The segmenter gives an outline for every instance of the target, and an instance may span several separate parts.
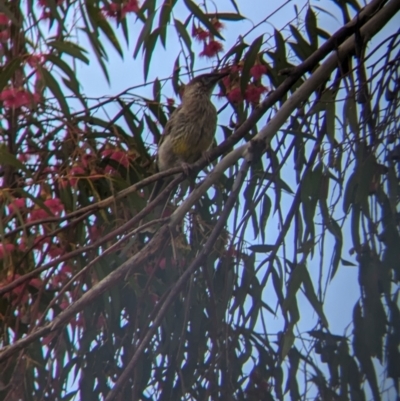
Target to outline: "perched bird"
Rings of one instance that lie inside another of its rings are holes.
[[[201,75],[194,78],[185,86],[181,104],[172,114],[165,127],[158,145],[157,162],[157,167],[159,171],[164,171],[173,167],[190,164],[196,162],[212,145],[217,125],[217,112],[215,107],[211,101],[211,95],[218,81],[230,72],[223,73],[210,73]],[[162,179],[156,182],[150,200],[154,199],[164,184]]]

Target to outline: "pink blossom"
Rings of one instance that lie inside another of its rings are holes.
[[[267,72],[267,68],[265,65],[259,64],[255,64],[250,70],[250,72],[251,76],[258,80],[259,79],[261,79],[262,75],[266,74]]]
[[[128,13],[132,12],[137,13],[139,10],[138,0],[130,0],[122,6],[122,16],[124,16]]]
[[[219,20],[216,18],[215,17],[212,21],[212,24],[217,31],[220,32],[223,28],[224,30],[225,25]]]
[[[85,171],[83,167],[76,165],[72,167],[70,171],[71,176],[84,175],[85,173]],[[75,186],[77,185],[78,179],[76,178],[69,178],[69,181],[70,185]]]
[[[0,25],[9,25],[7,24],[11,21],[10,20],[6,14],[2,13],[0,13]]]
[[[51,211],[54,215],[58,215],[64,210],[64,206],[59,198],[51,198],[46,200],[45,199],[44,203]]]
[[[103,7],[102,6],[102,10],[106,16],[116,18],[118,17],[120,10],[120,5],[116,3],[111,3],[107,5]]]
[[[193,37],[199,41],[203,41],[207,39],[210,35],[210,32],[207,31],[200,27],[193,26],[192,31],[192,37]]]
[[[101,152],[101,156],[103,156],[105,158],[110,156],[114,151],[113,149],[108,148],[106,149]]]
[[[17,158],[19,158],[17,159],[23,163],[27,163],[25,162],[29,161],[30,155],[26,153],[23,153],[19,154]]]
[[[257,86],[250,84],[247,88],[245,92],[245,99],[250,102],[254,104],[258,104],[259,103],[261,94],[262,94],[267,91],[267,88],[262,85]]]
[[[233,103],[239,103],[239,102],[243,101],[243,99],[241,91],[239,87],[235,87],[237,88],[234,88],[227,93],[227,98]]]
[[[26,61],[30,67],[34,68],[41,64],[43,64],[46,60],[46,55],[41,53],[37,53],[39,54],[32,54],[27,56]]]
[[[50,249],[48,253],[48,254],[51,258],[55,258],[64,254],[64,249],[56,245],[52,245]]]
[[[32,286],[37,289],[40,289],[43,283],[43,281],[39,278],[33,278],[29,281],[29,285]]]
[[[31,94],[23,89],[9,88],[3,90],[0,94],[0,101],[4,101],[3,102],[4,107],[11,108],[18,108],[36,103],[40,101],[40,94]]]
[[[83,168],[80,166],[73,166],[70,171],[71,174],[74,175],[83,175],[85,172],[84,168]]]
[[[15,247],[14,245],[10,243],[5,243],[7,244],[0,243],[0,259],[4,259],[5,255],[13,251],[14,251]]]
[[[5,29],[0,31],[0,42],[3,43],[7,42],[10,38],[10,33],[9,29]]]
[[[95,160],[96,157],[92,154],[90,153],[86,153],[82,156],[81,161],[82,165],[84,168],[88,168],[92,161]]]
[[[15,199],[8,205],[8,209],[9,213],[15,213],[17,209],[18,210],[22,209],[26,207],[26,202],[25,198],[17,198],[19,199]]]
[[[30,216],[28,219],[28,222],[32,222],[48,218],[50,216],[47,211],[44,210],[39,208],[36,208],[31,211]]]
[[[43,249],[45,245],[49,245],[51,243],[51,239],[49,237],[41,235],[38,235],[34,240],[34,249],[38,250],[42,250]]]
[[[123,18],[129,13],[133,13],[131,12],[137,13],[139,10],[139,5],[137,0],[127,0],[129,1],[123,3],[122,5],[118,3],[111,2],[111,3],[101,8],[104,14],[104,15],[109,17],[116,18]]]
[[[48,6],[49,4],[48,5],[48,0],[38,0],[39,7],[40,6],[44,8]],[[57,6],[63,5],[61,4],[66,0],[57,0],[56,3]]]
[[[200,56],[211,58],[217,55],[217,53],[223,50],[223,46],[222,43],[219,42],[214,40],[211,40],[207,43],[205,43],[204,47],[202,52],[200,52]]]
[[[129,158],[126,152],[122,151],[114,151],[110,157],[111,160],[115,160],[126,168],[128,168],[129,164]]]

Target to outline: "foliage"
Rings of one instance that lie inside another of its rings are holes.
[[[230,1],[230,10],[216,8],[217,2],[196,3],[191,0],[137,1],[12,0],[0,2],[0,268],[0,397],[6,400],[100,399],[169,400],[279,400],[312,397],[319,400],[382,400],[399,393],[400,328],[399,293],[400,265],[399,198],[400,156],[399,113],[400,33],[390,20],[400,10],[399,0],[373,0],[365,7],[353,0],[302,7],[282,29],[271,29],[272,15],[262,15],[261,21],[229,47],[226,37],[247,18],[240,13],[240,2]],[[221,143],[191,168],[191,174],[199,172],[197,191],[172,197],[161,216],[156,204],[164,204],[171,188],[187,177],[181,168],[155,175],[152,146],[175,107],[167,82],[178,97],[189,75],[197,74],[203,64],[231,73],[219,85]],[[112,97],[89,98],[79,77],[79,64],[99,65],[108,81],[111,54],[126,57],[134,27],[141,30],[134,40],[133,57],[142,60],[145,81],[161,48],[178,53],[172,70],[152,82],[152,99],[134,87]],[[327,294],[342,268],[358,270],[358,283],[349,283],[343,292],[359,290],[349,327],[340,333],[326,310]],[[155,179],[179,173],[176,178],[154,202],[146,204]],[[320,17],[333,12],[342,15],[335,34],[325,31]],[[213,174],[201,172],[212,161]],[[79,44],[83,37],[91,46],[91,51]]]

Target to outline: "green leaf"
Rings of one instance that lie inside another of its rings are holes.
[[[240,85],[242,94],[244,94],[249,82],[250,76],[250,70],[254,65],[256,61],[258,55],[263,42],[263,34],[254,40],[246,54],[243,68],[241,77],[241,81]]]
[[[104,34],[120,56],[121,56],[122,60],[124,56],[124,53],[116,36],[113,30],[110,25],[105,18],[101,17],[97,9],[95,8],[94,7],[94,11],[97,24],[100,29]],[[92,18],[94,18],[94,15],[91,15]]]
[[[300,401],[301,399],[299,389],[297,376],[300,358],[300,354],[295,347],[290,349],[288,356],[289,356],[290,367],[288,374],[287,387],[290,391],[291,401]]]
[[[153,99],[158,103],[160,103],[161,93],[161,86],[160,81],[156,78],[153,85]]]
[[[258,225],[258,220],[256,215],[255,217],[254,208],[254,203],[253,199],[257,184],[258,178],[257,180],[257,175],[252,170],[252,175],[250,180],[244,191],[245,204],[244,207],[244,214],[247,214],[246,215],[250,212],[252,219],[254,235],[255,239],[258,235],[259,228]]]
[[[71,42],[65,41],[66,40],[62,41],[54,40],[47,43],[48,46],[57,50],[61,53],[66,53],[70,55],[71,57],[79,59],[85,63],[85,64],[89,64],[89,58],[88,58],[82,53],[87,53],[87,51],[76,44]]]
[[[341,261],[344,266],[357,266],[357,265],[353,263],[342,258]]]
[[[352,209],[351,220],[351,231],[352,235],[353,245],[356,250],[361,248],[360,232],[360,228],[361,210],[359,205],[355,204]]]
[[[147,149],[144,143],[142,136],[143,129],[144,127],[142,119],[138,120],[138,118],[134,115],[130,109],[129,105],[125,104],[121,99],[117,99],[122,108],[124,118],[129,128],[132,133],[135,140],[135,144],[139,151],[140,155],[144,155],[147,153]],[[138,125],[135,124],[135,121],[138,121]]]
[[[250,47],[248,45],[242,42],[238,43],[240,44],[235,44],[230,50],[225,53],[222,60],[228,60],[230,56],[235,55],[235,58],[234,63],[238,63],[242,57],[243,51],[248,47]]]
[[[272,151],[267,154],[270,158],[272,170],[273,177],[279,178],[280,176],[280,170],[278,156],[277,158],[276,152]],[[275,185],[274,187],[275,193],[275,204],[274,211],[277,211],[280,207],[281,193],[279,185]]]
[[[4,13],[11,21],[13,26],[18,27],[18,29],[21,25],[21,21],[20,21],[15,17],[15,13],[8,8],[6,4],[8,3],[6,2],[1,1],[0,4],[0,12]]]
[[[290,25],[290,29],[293,36],[296,40],[297,43],[290,43],[291,46],[299,58],[303,61],[311,55],[313,51],[310,45],[301,34],[297,29],[297,28],[292,25]]]
[[[331,89],[326,89],[322,94],[318,100],[314,103],[309,112],[309,114],[314,114],[323,111],[327,110],[328,106],[329,105],[334,104],[335,100],[336,93],[335,91]]]
[[[194,58],[195,60],[194,54],[192,50],[192,42],[190,37],[188,33],[187,32],[185,25],[180,21],[176,19],[174,19],[174,25],[176,30],[178,34],[185,44],[189,52],[190,56],[190,60],[191,68],[193,68],[194,62]]]
[[[239,9],[235,1],[236,0],[230,0],[231,2],[238,14],[240,14]]]
[[[175,61],[174,66],[172,80],[172,84],[175,94],[178,95],[179,93],[179,77],[180,71],[179,54]]]
[[[313,7],[309,7],[306,14],[305,23],[306,29],[311,45],[313,51],[316,51],[318,48],[318,37],[317,24],[317,20],[314,12],[312,8]]]
[[[303,282],[304,289],[304,293],[310,303],[318,315],[323,325],[327,328],[329,327],[329,324],[327,320],[325,315],[324,315],[322,303],[319,301],[317,297],[312,283],[311,278],[307,270],[308,269],[304,269]]]
[[[272,269],[271,272],[272,277],[272,281],[276,295],[277,295],[279,304],[281,307],[283,306],[284,298],[282,290],[283,283],[281,278],[278,274],[275,269]]]
[[[335,123],[336,119],[335,102],[333,101],[329,103],[327,103],[326,116],[326,128],[327,136],[331,144],[334,145],[335,143]]]
[[[48,70],[39,65],[38,68],[46,86],[48,87],[58,101],[63,113],[64,113],[65,117],[70,118],[70,112],[69,107],[66,101],[63,93],[57,81],[48,71]]]
[[[243,16],[238,13],[207,13],[205,14],[209,19],[216,18],[219,20],[236,21],[238,21],[246,19],[247,18]]]
[[[281,177],[276,177],[275,180],[274,179],[276,185],[279,185],[280,189],[282,189],[289,193],[290,194],[294,194],[294,192],[287,183],[280,178]]]
[[[294,334],[292,329],[288,329],[285,333],[282,340],[281,354],[281,358],[282,360],[286,357],[293,345],[295,338]]]
[[[67,63],[60,58],[50,54],[46,56],[46,59],[50,61],[52,63],[59,68],[67,75],[74,87],[78,89],[78,92],[74,91],[74,93],[79,93],[79,84],[76,78],[76,74]]]
[[[262,208],[261,212],[260,225],[262,241],[264,242],[265,240],[265,230],[267,222],[269,216],[271,211],[272,205],[271,199],[265,194],[263,197]]]
[[[275,66],[278,70],[286,67],[287,66],[285,41],[281,33],[277,30],[274,31],[275,44],[276,48],[274,60],[275,64]]]
[[[93,24],[101,30],[109,41],[114,47],[114,48],[121,57],[124,58],[124,53],[114,32],[110,25],[104,17],[99,13],[99,9],[93,6],[91,2],[85,2],[88,15]]]
[[[129,45],[129,32],[127,23],[127,19],[125,18],[123,18],[120,22],[122,29],[124,35],[125,41],[126,44]]]
[[[159,142],[161,135],[160,131],[158,127],[151,118],[151,117],[146,114],[144,114],[145,119],[148,126],[150,130],[154,136],[156,140],[156,142]]]
[[[133,55],[134,58],[136,58],[141,47],[144,42],[145,41],[149,39],[149,37],[156,12],[154,12],[150,14],[150,15],[147,19],[144,25],[136,43],[136,46]]]
[[[86,34],[88,38],[96,57],[108,83],[110,83],[109,75],[105,64],[103,60],[106,56],[106,54],[102,45],[95,34],[90,30],[87,25],[87,27],[81,29],[86,33]]]
[[[331,219],[328,228],[330,232],[334,235],[335,239],[335,246],[333,251],[332,262],[332,269],[331,278],[332,280],[337,271],[339,264],[341,256],[343,243],[343,238],[341,229],[337,222],[333,219]]]
[[[291,304],[295,301],[296,295],[303,281],[306,274],[306,268],[304,264],[298,264],[294,269],[291,274],[287,286],[287,295],[283,303],[283,308],[286,312],[290,308]]]
[[[163,127],[165,126],[167,122],[167,118],[164,112],[162,107],[159,102],[156,103],[149,101],[147,103],[149,109],[156,118],[157,120],[162,126]]]
[[[376,171],[376,159],[371,155],[361,162],[362,164],[358,170],[358,179],[355,196],[355,202],[361,204],[367,200],[370,190],[372,180],[374,175]]]
[[[355,190],[357,183],[357,175],[355,171],[349,178],[347,182],[343,197],[343,211],[346,215],[347,214],[352,203],[353,204],[355,200]]]
[[[351,131],[358,137],[360,128],[359,126],[358,117],[357,105],[354,98],[354,94],[350,93],[346,99],[344,103],[344,119],[350,126]]]
[[[52,18],[50,20],[50,26],[52,26],[55,18],[58,22],[60,26],[59,27],[62,31],[66,31],[66,29],[64,23],[64,19],[62,19],[58,11],[56,0],[47,0],[46,5],[48,6]]]
[[[271,252],[274,248],[276,246],[272,245],[265,244],[262,244],[258,245],[253,245],[248,247],[248,249],[254,252],[259,253],[266,253]]]
[[[3,67],[0,68],[0,93],[8,83],[10,79],[14,74],[21,64],[21,58],[19,57],[15,57],[17,58],[12,59],[12,61],[8,63]]]
[[[150,68],[150,64],[153,53],[157,40],[159,34],[159,30],[157,29],[152,33],[151,33],[147,40],[144,42],[144,46],[145,52],[143,64],[144,74],[144,78],[146,82]]]
[[[0,165],[2,166],[9,165],[17,168],[23,171],[30,177],[31,177],[31,173],[21,161],[16,158],[16,156],[10,153],[5,145],[6,144],[0,143]]]
[[[164,2],[162,6],[161,5],[161,10],[159,20],[160,37],[162,45],[165,48],[166,43],[167,27],[170,21],[171,11],[172,13],[173,8],[175,5],[177,0],[164,0]]]
[[[189,10],[198,20],[202,22],[205,27],[215,36],[223,40],[224,40],[223,36],[218,32],[207,16],[195,3],[190,0],[184,0],[184,2],[186,6]]]
[[[88,106],[86,100],[84,99],[80,93],[79,88],[79,86],[77,86],[77,82],[71,81],[65,78],[62,78],[63,84],[80,100],[85,109],[87,109]]]
[[[322,37],[323,39],[327,40],[331,38],[331,35],[327,32],[319,28],[317,28],[317,32],[318,36]]]

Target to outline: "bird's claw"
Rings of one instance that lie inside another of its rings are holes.
[[[190,165],[187,163],[183,162],[182,161],[181,166],[185,175],[188,176],[189,176],[190,170]]]
[[[211,160],[209,151],[208,150],[203,152],[202,151],[202,156],[207,162],[209,164],[213,161]]]

